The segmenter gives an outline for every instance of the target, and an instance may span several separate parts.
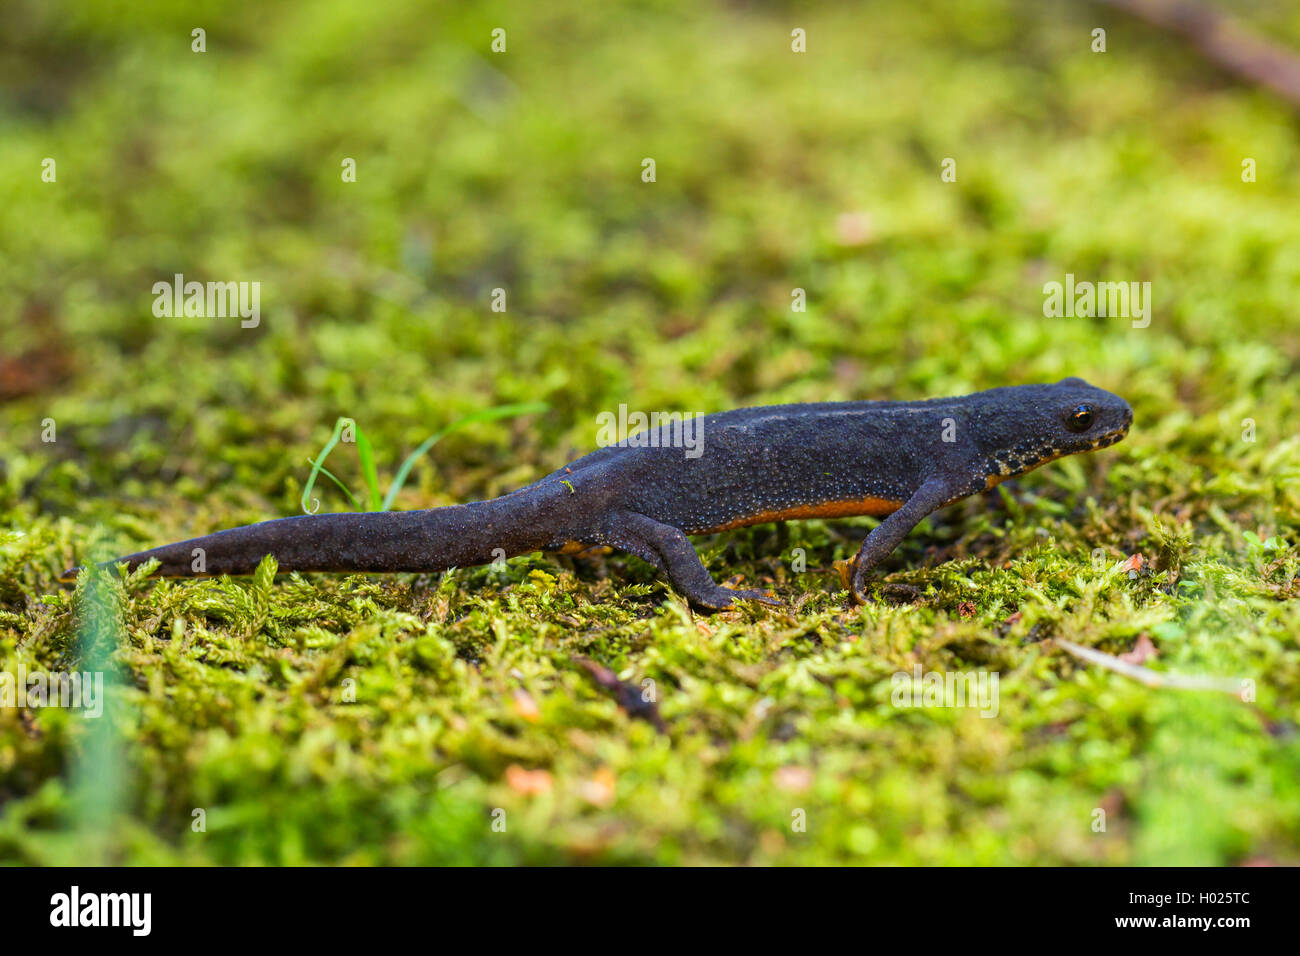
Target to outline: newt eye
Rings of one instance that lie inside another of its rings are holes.
[[[1082,432],[1087,430],[1093,422],[1093,411],[1091,406],[1087,404],[1081,404],[1072,411],[1066,423],[1068,429],[1074,432]]]

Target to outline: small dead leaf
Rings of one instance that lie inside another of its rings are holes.
[[[539,721],[541,716],[539,707],[533,697],[525,689],[514,689],[513,696],[513,704],[515,712],[522,718],[528,722],[535,723]]]
[[[841,585],[844,590],[851,591],[851,581],[854,568],[854,563],[852,559],[838,559],[833,561],[833,566],[840,579]]]
[[[875,238],[876,232],[872,218],[868,213],[860,211],[853,211],[840,214],[835,220],[835,234],[836,240],[841,246],[854,247],[866,245]]]
[[[599,807],[606,807],[613,803],[616,792],[616,779],[612,770],[608,767],[601,767],[593,774],[592,778],[580,782],[577,788],[580,795],[588,802]]]
[[[1148,660],[1157,656],[1158,651],[1145,632],[1140,635],[1133,649],[1118,656],[1120,660],[1131,664],[1140,665]]]
[[[1130,577],[1136,577],[1148,563],[1145,558],[1141,553],[1133,553],[1121,566],[1120,570],[1130,575]]]
[[[773,776],[773,782],[780,789],[791,792],[801,792],[808,789],[812,785],[813,779],[813,773],[809,768],[796,765],[786,765],[777,769]]]
[[[71,366],[70,360],[64,352],[50,348],[44,348],[31,351],[18,356],[0,359],[0,401],[36,394],[51,388],[68,377]]]
[[[964,601],[959,604],[958,611],[960,617],[964,619],[969,619],[975,615],[977,609],[974,602]]]

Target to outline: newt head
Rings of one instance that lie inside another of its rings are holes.
[[[1007,478],[1023,474],[1057,458],[1107,447],[1126,437],[1133,420],[1133,412],[1128,403],[1117,395],[1095,387],[1080,378],[1068,378],[1054,384],[992,390],[996,392],[1016,393],[1012,401],[1008,395],[998,396],[993,409],[1001,419],[984,440],[989,459],[988,488]],[[1008,413],[1014,421],[1005,420]]]
[[[1125,400],[1114,394],[1090,385],[1081,378],[1068,378],[1049,387],[1063,392],[1056,409],[1057,418],[1065,431],[1065,439],[1062,443],[1063,453],[1070,454],[1107,447],[1116,443],[1126,437],[1133,420],[1133,411]]]

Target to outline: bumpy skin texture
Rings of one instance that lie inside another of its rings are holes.
[[[119,559],[132,569],[152,558],[159,559],[158,575],[249,574],[266,554],[274,554],[282,571],[428,571],[480,564],[533,551],[607,545],[638,555],[664,571],[676,589],[702,610],[720,611],[739,597],[776,603],[767,592],[721,588],[704,568],[686,536],[773,521],[868,514],[886,518],[867,537],[853,562],[852,594],[861,601],[867,573],[930,512],[1058,457],[1109,446],[1126,436],[1133,414],[1125,400],[1074,377],[1054,384],[998,388],[965,396],[916,402],[850,402],[746,408],[703,417],[688,436],[698,442],[697,453],[673,444],[672,425],[596,451],[528,486],[498,499],[426,511],[301,516],[260,523],[157,548]]]

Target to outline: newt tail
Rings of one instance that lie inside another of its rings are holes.
[[[543,506],[546,496],[515,493],[495,499],[428,510],[400,512],[332,513],[281,518],[227,530],[131,554],[110,563],[126,563],[131,570],[154,558],[160,562],[155,574],[164,577],[189,577],[251,574],[265,555],[274,555],[281,570],[309,572],[423,572],[487,564],[497,559],[550,549],[554,536],[545,529],[554,511]],[[74,581],[79,568],[69,569],[59,580]]]
[[[776,521],[868,515],[884,518],[866,538],[852,563],[851,594],[862,601],[867,575],[928,513],[1062,456],[1104,448],[1124,438],[1132,421],[1132,409],[1119,397],[1073,377],[1054,384],[999,388],[960,397],[914,402],[849,402],[745,408],[675,423],[598,450],[524,488],[495,499],[423,511],[307,515],[262,522],[135,553],[118,560],[130,569],[157,558],[157,574],[176,577],[250,574],[268,553],[284,572],[425,572],[477,565],[536,551],[610,546],[638,556],[659,568],[694,607],[718,611],[743,598],[778,604],[769,591],[722,588],[705,569],[687,536]],[[80,569],[71,568],[60,580],[74,581]],[[683,449],[684,426],[696,433]]]

